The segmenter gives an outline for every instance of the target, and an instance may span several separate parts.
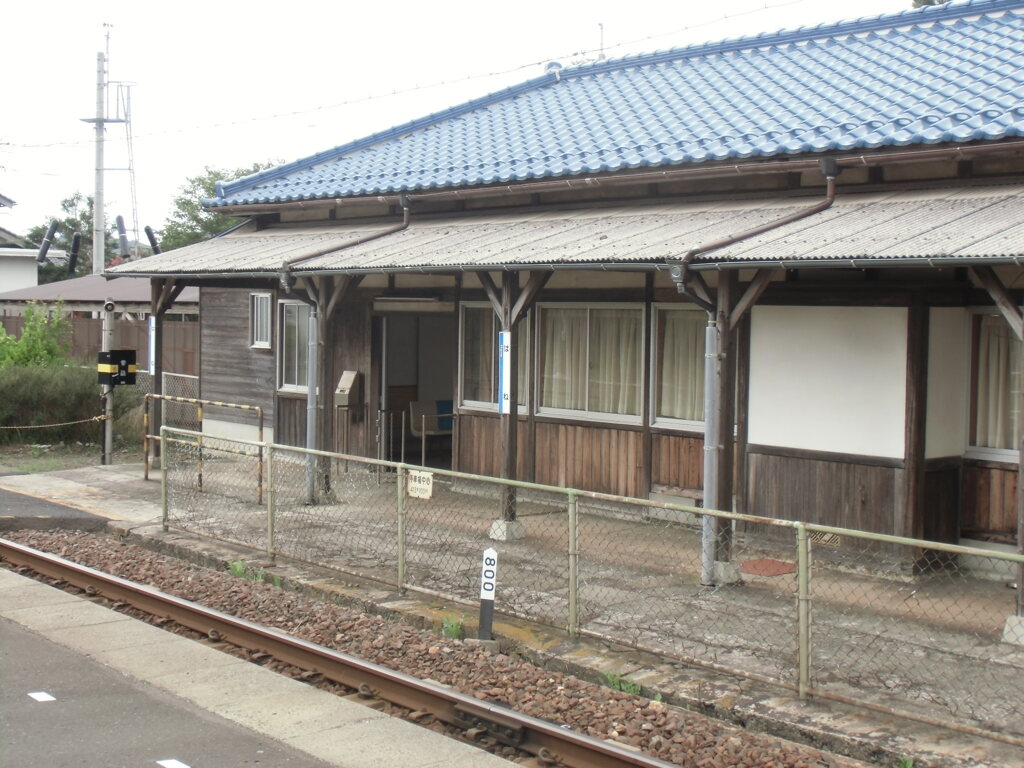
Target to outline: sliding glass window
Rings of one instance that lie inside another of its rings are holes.
[[[654,414],[654,423],[667,426],[701,426],[704,416],[704,369],[706,312],[687,308],[656,306],[653,325]]]
[[[490,304],[464,303],[461,308],[461,401],[464,406],[488,409],[497,409],[498,372],[497,337],[500,328],[495,314]],[[518,324],[518,403],[521,407],[526,405],[528,392],[529,370],[529,318]]]
[[[573,306],[569,305],[541,305],[539,309],[539,404],[541,412],[634,422],[640,419],[642,411],[643,310],[640,306],[620,305]]]

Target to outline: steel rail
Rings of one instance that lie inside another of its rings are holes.
[[[466,729],[481,729],[498,742],[538,755],[542,760],[576,768],[671,768],[668,763],[562,727],[401,673],[257,624],[67,560],[0,538],[0,559],[111,600],[123,602],[145,612],[168,619],[203,634],[249,650],[263,652],[296,667],[321,674],[328,679],[358,691],[363,695],[378,698],[411,710],[427,712],[446,724]]]

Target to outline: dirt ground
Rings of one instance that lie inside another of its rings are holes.
[[[51,444],[40,444],[22,443],[20,444],[0,444],[0,475],[29,474],[74,468],[94,466],[100,463],[101,449],[97,443]],[[113,463],[118,464],[138,462],[142,459],[141,446],[129,445],[115,446],[112,455]]]

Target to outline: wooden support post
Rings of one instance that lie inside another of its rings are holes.
[[[1024,355],[1024,313],[1011,297],[1009,292],[992,267],[988,266],[972,267],[976,277],[986,290],[1021,344]],[[1017,530],[1017,554],[1024,554],[1024,387],[1020,388],[1018,407],[1018,471],[1016,500]],[[1016,617],[1024,617],[1024,564],[1017,566]]]
[[[152,381],[152,393],[158,397],[151,398],[149,404],[152,410],[149,421],[152,435],[159,436],[151,442],[153,458],[159,459],[162,467],[162,446],[159,437],[162,425],[162,401],[159,396],[163,394],[162,364],[163,330],[164,312],[161,311],[161,298],[166,279],[152,279],[151,284],[151,313],[154,324],[154,332],[150,342],[154,347],[151,354],[153,360]],[[147,463],[150,457],[146,457]]]
[[[905,448],[902,489],[903,503],[897,511],[899,517],[894,523],[893,534],[913,538],[924,538],[924,492],[925,438],[927,403],[927,378],[929,323],[929,309],[922,295],[915,294],[908,312],[905,437]]]
[[[719,440],[716,448],[717,474],[717,499],[719,508],[725,511],[731,511],[733,506],[733,486],[736,365],[735,333],[732,329],[732,319],[737,283],[737,273],[732,270],[723,270],[719,275],[716,310],[719,339],[715,401]],[[730,562],[732,555],[732,526],[729,520],[716,519],[715,562]]]
[[[509,366],[510,378],[509,386],[510,412],[501,414],[500,421],[502,460],[502,479],[517,480],[518,460],[518,347],[520,341],[517,327],[553,272],[531,272],[521,292],[519,286],[519,276],[517,272],[507,271],[502,273],[502,283],[500,293],[489,273],[479,272],[479,278],[498,319],[501,331],[510,334]],[[511,538],[520,536],[516,526],[509,525],[517,520],[516,507],[516,488],[504,485],[501,494],[501,518],[491,530],[491,538]]]
[[[510,373],[509,394],[511,406],[510,412],[501,415],[502,479],[516,479],[517,472],[518,372],[518,334],[513,312],[514,302],[518,296],[518,272],[504,272],[502,276],[501,311],[501,330],[510,334],[510,348],[509,357]],[[502,487],[502,519],[506,521],[516,521],[516,488],[507,485]]]
[[[166,313],[171,308],[186,286],[172,278],[154,278],[151,282],[151,311],[154,321],[154,333],[151,342],[153,346],[151,353],[154,363],[151,373],[153,378],[152,395],[163,395],[163,325]],[[158,398],[151,398],[150,402],[153,409],[150,420],[151,434],[159,436],[162,423],[162,401]],[[153,458],[160,458],[162,449],[161,441],[157,439],[152,441]]]

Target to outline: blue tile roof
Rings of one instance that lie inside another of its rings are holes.
[[[971,0],[892,14],[634,56],[565,69],[339,147],[223,185],[208,206],[239,205],[388,194],[465,187],[707,162],[908,145],[993,140],[1024,135],[1024,0]]]

